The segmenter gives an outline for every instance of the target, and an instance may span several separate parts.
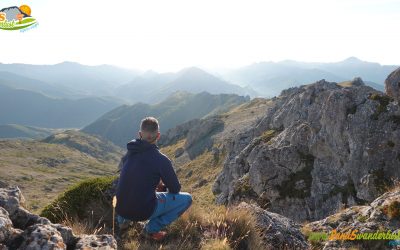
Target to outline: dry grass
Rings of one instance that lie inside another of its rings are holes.
[[[175,161],[175,167],[178,169],[177,174],[182,186],[183,191],[191,193],[193,197],[193,203],[197,205],[197,207],[205,212],[209,212],[216,208],[215,201],[215,197],[212,192],[212,186],[218,175],[221,171],[223,166],[223,162],[225,158],[225,154],[223,151],[220,155],[218,161],[215,160],[212,152],[206,152],[192,160],[181,163],[177,163],[174,159],[174,154],[175,150],[184,145],[185,141],[181,140],[176,144],[162,148],[161,151],[168,156],[171,160]],[[199,186],[195,186],[201,180],[205,180],[206,184]]]
[[[259,249],[260,245],[260,241],[253,217],[247,211],[234,209],[228,210],[221,207],[213,212],[215,213],[207,214],[193,207],[167,228],[168,235],[165,241],[161,243],[157,243],[153,241],[143,238],[138,228],[132,228],[123,236],[122,249],[172,249],[176,250],[197,249]]]
[[[227,238],[223,239],[212,239],[207,241],[202,245],[201,249],[204,250],[230,250],[232,249],[229,245],[227,241]]]
[[[108,229],[98,221],[97,222],[93,220],[85,220],[83,221],[79,219],[75,218],[70,218],[66,217],[61,223],[61,224],[71,228],[74,233],[74,234],[78,235],[87,234],[99,234],[110,233],[110,230]]]

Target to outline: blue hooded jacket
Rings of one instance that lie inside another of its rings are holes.
[[[156,193],[156,188],[161,179],[168,189],[169,193],[179,193],[181,188],[179,181],[168,157],[161,153],[155,144],[151,144],[144,140],[136,139],[127,144],[127,153],[122,160],[122,167],[116,193],[117,201],[116,212],[121,216],[127,219],[135,221],[140,221],[147,220],[153,213],[156,207],[157,202]]]

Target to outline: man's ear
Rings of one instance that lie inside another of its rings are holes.
[[[159,131],[157,134],[157,140],[161,139],[160,138],[161,133]]]
[[[142,138],[142,134],[140,130],[138,133],[139,138]]]

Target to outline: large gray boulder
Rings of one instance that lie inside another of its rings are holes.
[[[217,197],[217,203],[229,204],[248,199],[254,200],[262,207],[298,221],[321,219],[343,207],[368,203],[384,192],[391,183],[391,179],[400,178],[400,107],[390,97],[363,84],[358,78],[356,84],[344,86],[322,80],[313,84],[289,89],[282,92],[280,96],[271,100],[272,105],[268,106],[262,119],[257,125],[240,133],[225,146],[228,153],[223,169],[212,188]]]
[[[23,239],[21,246],[20,244],[20,249],[34,250],[45,249],[59,250],[66,249],[67,247],[62,238],[60,232],[55,228],[51,225],[36,224],[31,226],[26,229],[22,235]]]
[[[250,204],[242,202],[237,208],[248,212],[254,216],[256,225],[259,231],[259,235],[261,239],[263,249],[309,249],[308,243],[306,239],[300,230],[300,225],[289,219],[276,213],[272,213],[262,209],[254,204]]]
[[[385,93],[389,96],[393,98],[398,101],[400,101],[400,68],[398,68],[389,75],[385,81]]]
[[[8,188],[0,188],[0,249],[76,249],[117,249],[116,240],[110,235],[89,235],[75,236],[71,228],[58,224],[53,224],[47,219],[31,213],[23,207],[24,197],[18,187],[10,187]]]

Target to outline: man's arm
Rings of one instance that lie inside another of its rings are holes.
[[[166,159],[165,163],[160,166],[161,179],[162,181],[168,189],[170,193],[179,193],[181,188],[181,186],[175,172],[169,159]]]
[[[121,159],[119,164],[118,167],[118,171],[116,172],[121,172],[122,169],[129,155],[129,150]]]

